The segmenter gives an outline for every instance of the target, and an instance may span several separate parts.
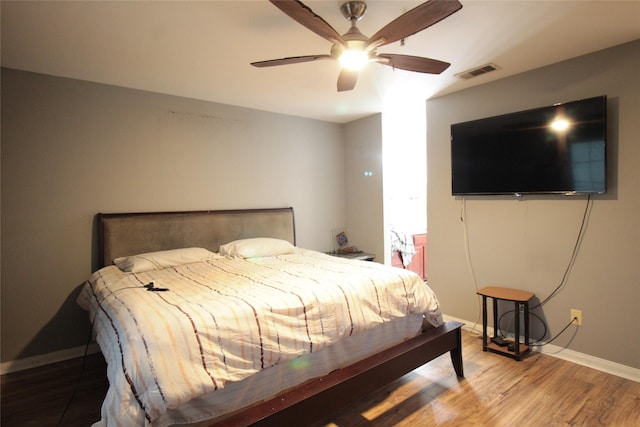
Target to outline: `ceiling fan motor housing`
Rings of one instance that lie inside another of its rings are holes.
[[[360,20],[366,11],[367,7],[366,3],[363,1],[350,1],[345,3],[341,7],[341,11],[344,17],[348,20],[352,22]]]

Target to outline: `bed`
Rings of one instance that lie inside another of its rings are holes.
[[[77,302],[89,311],[96,339],[107,362],[110,386],[102,408],[102,418],[95,426],[120,425],[181,426],[296,425],[309,424],[344,406],[367,390],[374,390],[449,351],[456,376],[463,377],[460,322],[443,322],[436,296],[414,273],[371,262],[348,260],[297,247],[293,208],[241,210],[98,214],[99,267],[85,284]]]

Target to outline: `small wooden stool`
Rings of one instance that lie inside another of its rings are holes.
[[[489,286],[479,290],[477,294],[482,296],[483,336],[483,351],[489,351],[507,356],[519,361],[521,360],[523,353],[530,351],[529,342],[529,301],[535,296],[534,293],[515,289]],[[515,305],[515,335],[512,349],[497,344],[498,338],[497,334],[499,329],[497,303],[498,300],[512,301]],[[493,308],[494,330],[493,336],[490,343],[487,334],[487,298],[493,298]],[[523,306],[524,320],[524,343],[521,349],[520,338],[520,307]]]

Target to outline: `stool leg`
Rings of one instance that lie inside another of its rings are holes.
[[[520,344],[519,340],[520,334],[520,321],[519,306],[519,302],[515,301],[515,310],[516,314],[515,315],[514,348],[514,353],[517,359],[519,360],[520,354]]]
[[[529,305],[528,301],[527,301],[523,303],[524,305],[524,339],[525,345],[529,346],[529,330],[530,326],[529,311]]]
[[[499,327],[498,326],[498,300],[497,298],[493,298],[493,315],[494,329],[493,336],[494,338],[498,336]]]
[[[487,303],[486,299],[487,297],[483,295],[482,298],[482,313],[483,319],[482,323],[483,331],[483,351],[487,351]]]

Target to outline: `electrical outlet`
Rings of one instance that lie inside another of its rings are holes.
[[[582,311],[580,310],[575,309],[571,309],[570,314],[570,320],[578,326],[582,326]]]

